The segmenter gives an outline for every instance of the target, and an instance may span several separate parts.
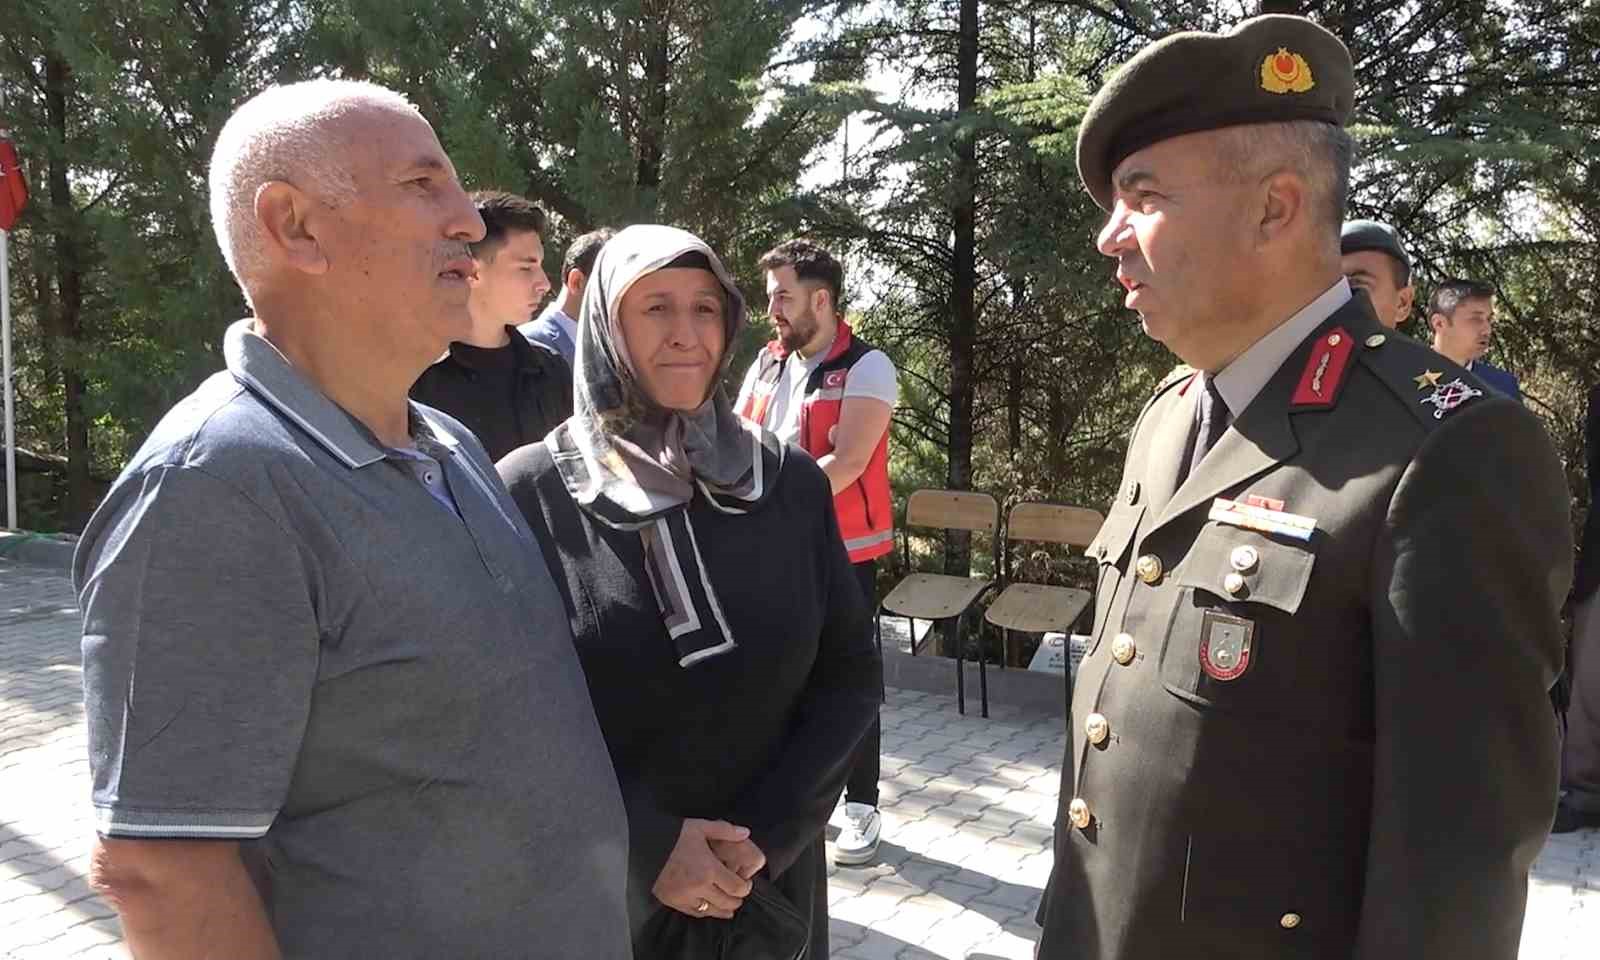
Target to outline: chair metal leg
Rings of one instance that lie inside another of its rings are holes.
[[[1009,651],[1010,632],[1009,628],[1002,628],[1002,648],[999,660],[999,667],[1002,671],[1006,669]]]
[[[957,615],[955,625],[955,647],[957,652],[956,661],[958,701],[958,714],[964,715],[964,649],[961,637],[961,627],[962,615]]]
[[[989,716],[986,677],[986,651],[984,646],[983,629],[983,623],[980,619],[977,629],[981,700],[981,716],[986,720]]]
[[[875,641],[880,661],[880,671],[883,661],[883,646],[881,632],[881,623],[882,609],[881,604],[876,610],[873,617]],[[886,684],[882,684],[880,694],[880,702],[886,704]]]
[[[916,656],[918,644],[915,634],[915,619],[907,615],[906,619],[908,626],[908,632],[910,639],[910,648],[912,656]]]

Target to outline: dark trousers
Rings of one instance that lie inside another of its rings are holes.
[[[1562,786],[1566,791],[1566,804],[1573,809],[1587,813],[1600,813],[1600,592],[1596,592],[1575,606],[1574,630],[1569,657],[1572,693],[1567,715],[1567,727],[1562,757]]]
[[[875,717],[870,728],[858,746],[852,762],[851,771],[845,789],[846,803],[861,803],[876,807],[879,801],[879,788],[881,757],[880,752],[881,731],[879,719]],[[870,560],[853,565],[867,605],[874,613],[872,627],[877,630],[876,560]]]

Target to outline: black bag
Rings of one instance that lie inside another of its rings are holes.
[[[763,876],[756,876],[750,894],[731,920],[689,917],[669,907],[661,907],[650,917],[634,944],[634,960],[803,960],[809,948],[810,923],[779,890]]]

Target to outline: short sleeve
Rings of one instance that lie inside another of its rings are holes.
[[[758,372],[759,362],[753,362],[748,369],[740,388],[734,404],[734,410],[742,415],[746,404],[753,391]]]
[[[898,397],[897,375],[893,364],[886,354],[879,350],[874,350],[867,353],[851,367],[846,382],[844,398],[864,397],[881,400],[892,408],[896,405]]]
[[[84,687],[97,829],[109,837],[249,838],[264,835],[285,800],[306,725],[317,669],[319,644],[308,560],[281,524],[231,485],[194,467],[162,466],[124,478],[85,534],[76,569],[83,623]]]

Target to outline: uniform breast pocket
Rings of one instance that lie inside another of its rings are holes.
[[[1099,565],[1095,596],[1095,635],[1093,646],[1098,646],[1100,633],[1104,632],[1110,608],[1118,588],[1128,569],[1132,545],[1145,509],[1143,505],[1133,506],[1119,504],[1111,510],[1098,533],[1085,551],[1085,555],[1097,561]]]
[[[1285,712],[1316,678],[1301,676],[1293,619],[1300,609],[1315,565],[1314,543],[1288,543],[1258,532],[1210,522],[1202,531],[1174,575],[1177,589],[1161,657],[1162,683],[1173,693],[1194,703],[1263,712]]]

